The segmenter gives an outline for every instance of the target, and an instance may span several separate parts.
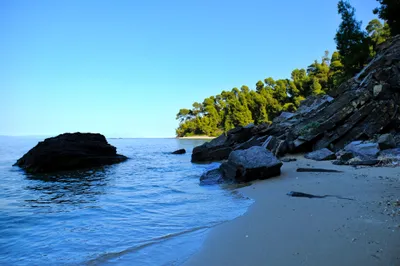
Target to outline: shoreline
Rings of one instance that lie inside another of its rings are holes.
[[[217,137],[205,136],[189,136],[187,137],[176,137],[176,139],[193,139],[198,140],[207,139],[207,140],[211,139],[215,139]]]
[[[400,265],[400,207],[394,204],[400,197],[400,181],[399,168],[381,167],[361,168],[357,169],[349,166],[337,166],[329,162],[317,162],[298,157],[296,162],[284,163],[280,177],[255,182],[250,186],[238,189],[240,193],[255,200],[244,215],[215,227],[210,230],[201,249],[186,261],[184,265],[304,265],[310,266],[325,265]],[[319,199],[296,198],[285,195],[291,190],[319,195],[337,195],[356,199],[351,201],[332,197]],[[297,167],[314,167],[340,170],[344,173],[302,173],[296,172]]]

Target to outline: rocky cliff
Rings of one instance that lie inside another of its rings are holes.
[[[288,153],[317,150],[324,148],[328,148],[333,151],[338,151],[353,140],[364,140],[374,138],[377,134],[400,131],[400,36],[396,36],[380,46],[378,53],[375,57],[358,75],[344,83],[335,91],[322,97],[312,96],[303,101],[296,113],[284,113],[273,121],[271,125],[264,124],[256,126],[252,125],[236,128],[210,142],[197,147],[193,151],[192,162],[216,161],[226,159],[233,150],[246,149],[253,146],[263,146],[278,156]]]

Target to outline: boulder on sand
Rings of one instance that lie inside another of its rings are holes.
[[[336,156],[333,152],[326,148],[324,148],[307,154],[304,157],[308,159],[311,159],[317,161],[332,160],[336,159]]]
[[[364,157],[376,158],[380,152],[379,147],[377,143],[364,143],[361,141],[354,141],[349,144],[345,146],[344,150],[350,152],[351,152],[355,155],[359,156]]]
[[[391,149],[396,147],[396,143],[395,140],[391,134],[384,134],[379,137],[378,142],[379,148],[382,150]]]
[[[72,170],[96,167],[105,165],[109,165],[126,161],[127,157],[116,153],[116,148],[108,143],[105,137],[101,134],[85,133],[66,133],[58,136],[46,139],[40,142],[33,148],[29,151],[14,164],[31,173],[43,173]]]
[[[276,176],[280,175],[280,169],[283,163],[277,159],[271,152],[264,148],[259,146],[255,146],[245,150],[241,150],[233,151],[229,156],[228,161],[223,163],[220,167],[224,180],[232,180],[238,182],[247,182],[259,179],[265,179]]]

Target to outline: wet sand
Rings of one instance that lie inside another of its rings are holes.
[[[336,166],[328,162],[316,162],[298,157],[299,161],[283,164],[281,177],[256,182],[250,186],[238,190],[255,201],[245,215],[211,229],[201,250],[190,258],[184,265],[295,265],[320,266],[375,265],[396,266],[400,265],[400,207],[398,203],[400,196],[400,168],[356,168],[348,166]],[[290,197],[285,194],[290,191],[297,191],[319,195],[331,194],[355,199],[346,200],[333,197],[312,199]],[[310,167],[342,170],[344,173],[296,173],[296,167]]]

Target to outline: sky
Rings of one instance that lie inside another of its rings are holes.
[[[226,0],[158,0],[135,1],[71,0],[1,0],[0,8],[0,135],[38,135],[49,136],[69,132],[97,132],[109,137],[173,137],[178,126],[176,115],[180,108],[190,108],[193,102],[202,102],[204,98],[244,85],[254,88],[255,83],[268,77],[289,79],[292,69],[305,68],[316,59],[320,60],[325,50],[335,51],[334,36],[340,22],[335,0],[278,0],[250,0],[244,1]],[[377,5],[376,0],[351,0],[351,4],[356,8],[357,19],[363,21],[363,27],[376,16],[371,13]]]

